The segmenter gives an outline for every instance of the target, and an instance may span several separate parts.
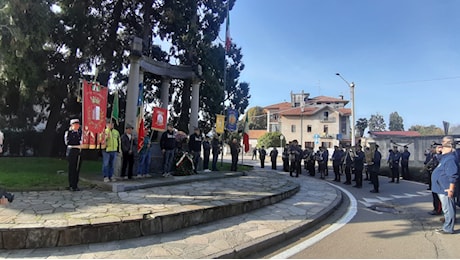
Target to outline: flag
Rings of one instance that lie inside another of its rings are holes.
[[[103,86],[96,82],[90,82],[84,80],[82,84],[83,89],[82,90],[83,97],[82,104],[82,149],[97,149],[100,138],[98,140],[97,136],[104,131],[106,123],[107,111],[107,104],[108,88]]]
[[[115,121],[118,126],[119,122],[119,103],[118,90],[117,90],[114,95],[114,97],[112,107],[111,119],[115,120]]]
[[[145,136],[144,121],[143,99],[143,83],[139,83],[139,90],[137,104],[137,123],[138,129],[137,127],[138,139],[138,153],[142,148]]]
[[[249,150],[249,130],[248,115],[246,115],[246,117],[243,130],[243,138],[244,150],[246,154]]]
[[[216,127],[216,133],[220,134],[224,133],[225,117],[224,115],[217,115],[216,113],[216,124],[215,129]]]
[[[166,129],[167,123],[167,119],[168,113],[167,109],[163,108],[156,107],[153,109],[152,118],[152,123],[151,128],[154,130],[161,131],[165,131]]]
[[[238,111],[235,109],[228,109],[227,112],[227,127],[226,125],[227,130],[231,132],[235,132],[237,129],[238,115]]]
[[[143,116],[139,122],[138,127],[138,147],[138,151],[139,153],[142,148],[144,143],[145,135],[144,120]]]
[[[227,5],[227,14],[226,29],[226,33],[225,48],[226,52],[229,52],[231,45],[230,28],[230,19],[229,12],[229,8]]]

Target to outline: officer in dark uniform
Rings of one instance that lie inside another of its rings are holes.
[[[375,145],[375,151],[373,157],[373,164],[368,166],[369,167],[370,174],[370,178],[372,183],[374,187],[375,188],[369,192],[373,193],[379,193],[379,180],[378,178],[380,170],[381,162],[381,158],[382,158],[381,154],[378,150],[379,146],[377,145]]]
[[[396,183],[399,183],[400,176],[399,173],[399,165],[401,157],[401,153],[399,151],[397,146],[394,146],[393,153],[390,153],[389,162],[390,162],[390,166],[392,173],[392,179],[390,182],[390,183],[394,183],[396,179]]]
[[[68,158],[68,171],[69,189],[72,191],[81,191],[78,187],[79,175],[81,164],[81,152],[82,132],[80,128],[80,123],[78,119],[72,119],[70,122],[70,126],[69,130],[65,132],[64,139],[67,146]]]

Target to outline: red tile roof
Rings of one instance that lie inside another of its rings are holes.
[[[289,102],[281,102],[283,103],[279,103],[264,107],[264,109],[281,109],[292,107],[291,103]]]
[[[315,97],[310,99],[309,98],[307,102],[312,101],[316,102],[331,103],[344,103],[346,104],[350,101],[344,99],[331,97],[325,96],[317,96],[319,97]]]
[[[369,132],[371,135],[378,136],[393,136],[410,137],[417,137],[422,135],[419,132],[415,131],[371,131]]]
[[[267,131],[265,130],[249,130],[248,135],[249,135],[249,139],[257,139],[267,133]]]

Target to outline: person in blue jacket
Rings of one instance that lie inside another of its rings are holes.
[[[454,144],[454,139],[450,136],[445,136],[442,141],[442,154],[438,165],[433,172],[431,177],[432,179],[432,191],[437,193],[442,205],[442,210],[445,218],[442,228],[435,230],[441,234],[453,234],[456,215],[456,208],[454,196],[458,177],[458,165],[455,151],[453,146]]]

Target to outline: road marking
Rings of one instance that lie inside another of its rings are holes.
[[[271,257],[271,259],[286,259],[308,248],[344,226],[346,224],[351,221],[352,218],[356,215],[357,211],[357,202],[354,196],[348,191],[339,186],[329,183],[328,184],[336,188],[341,190],[350,200],[350,204],[347,210],[346,214],[339,219],[336,223],[334,223],[328,228],[309,239],[276,255]]]

